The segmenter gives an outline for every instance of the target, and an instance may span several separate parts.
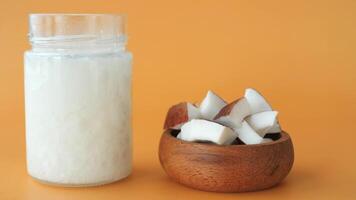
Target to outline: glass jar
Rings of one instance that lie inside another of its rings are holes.
[[[131,54],[125,50],[126,39],[125,30],[125,15],[89,14],[31,14],[29,38],[32,46],[31,50],[25,52],[25,102],[27,167],[29,175],[40,181],[51,184],[70,186],[77,186],[100,185],[116,181],[129,175],[131,171],[132,150],[131,139]]]

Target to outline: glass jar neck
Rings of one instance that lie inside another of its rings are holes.
[[[71,36],[72,37],[40,38],[32,39],[31,42],[32,47],[32,51],[37,52],[67,52],[71,53],[76,52],[97,52],[120,51],[125,51],[126,38],[121,38],[99,39],[92,37],[79,36],[75,37]]]
[[[98,14],[30,14],[30,26],[29,39],[32,46],[32,51],[41,52],[67,52],[106,51],[121,51],[125,50],[126,40],[126,34],[125,30],[126,24],[125,22],[126,16],[124,15]]]

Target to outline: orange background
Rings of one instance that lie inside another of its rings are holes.
[[[0,0],[0,199],[171,199],[219,199],[267,199],[356,199],[356,158],[355,154],[356,94],[356,1],[326,0],[270,1],[207,0],[203,1],[184,0],[176,1],[154,0],[149,1],[87,0],[55,1],[33,0],[24,1]],[[25,159],[24,103],[23,86],[23,52],[29,47],[26,35],[28,30],[27,19],[30,12],[65,12],[82,13],[93,12],[114,13],[123,12],[128,14],[129,48],[134,54],[133,96],[134,152],[134,172],[128,179],[106,186],[91,188],[61,188],[42,185],[35,182],[26,174]],[[254,87],[260,90],[280,113],[280,121],[284,129],[290,133],[294,141],[296,158],[293,169],[285,181],[277,187],[259,192],[235,194],[222,194],[202,192],[184,187],[169,180],[161,168],[156,154],[164,117],[169,106],[180,101],[200,101],[208,89],[212,89],[229,101],[241,96],[245,87]]]

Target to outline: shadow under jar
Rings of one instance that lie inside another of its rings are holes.
[[[30,14],[30,31],[29,38],[33,48],[25,53],[25,101],[27,168],[29,175],[40,181],[51,184],[67,186],[88,186],[105,184],[116,181],[128,176],[131,171],[132,150],[131,139],[131,54],[125,50],[126,39],[125,30],[125,15],[89,14]]]
[[[276,141],[266,143],[250,145],[235,145],[221,146],[208,143],[188,142],[176,138],[177,131],[167,130],[162,134],[159,149],[159,158],[162,166],[169,177],[177,182],[190,187],[201,190],[215,192],[240,192],[255,191],[273,187],[282,181],[288,174],[292,167],[294,159],[294,153],[292,141],[290,137],[286,132],[282,132],[277,138],[272,138]]]

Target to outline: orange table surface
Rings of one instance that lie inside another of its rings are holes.
[[[356,1],[331,0],[327,1],[284,1],[280,0],[262,1],[209,0],[205,1],[167,1],[161,0],[143,1],[57,0],[49,1],[39,0],[17,1],[1,0],[0,5],[0,191],[0,199],[22,199],[27,200],[52,199],[206,199],[356,199],[356,128]],[[89,188],[65,188],[42,185],[32,180],[26,173],[23,82],[23,51],[29,48],[26,35],[28,31],[27,18],[30,12],[62,12],[85,13],[96,12],[113,13],[124,12],[128,14],[129,49],[134,55],[133,82],[133,108],[134,164],[132,176],[122,181],[104,186]],[[171,181],[165,174],[158,161],[158,144],[166,111],[171,105],[181,101],[200,102],[208,89],[213,89],[229,102],[242,95],[246,87],[254,87],[260,90],[279,113],[280,124],[292,137],[295,148],[295,163],[289,176],[278,186],[264,191],[232,194],[209,193],[191,189]]]

